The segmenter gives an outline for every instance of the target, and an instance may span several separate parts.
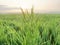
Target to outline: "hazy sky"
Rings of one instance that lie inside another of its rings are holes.
[[[30,9],[33,4],[35,9],[35,10],[40,11],[55,11],[60,12],[60,0],[0,0],[0,5],[8,5],[8,7],[19,7],[26,8]]]

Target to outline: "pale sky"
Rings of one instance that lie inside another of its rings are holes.
[[[31,5],[34,5],[34,9],[37,11],[43,11],[41,12],[45,11],[49,12],[47,11],[55,11],[60,12],[60,0],[0,0],[0,5],[9,5],[7,6],[12,8],[13,7],[22,7],[23,9],[27,9],[25,8],[29,9],[33,6]]]

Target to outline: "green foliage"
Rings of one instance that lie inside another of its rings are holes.
[[[60,45],[60,15],[56,14],[58,15],[54,14],[34,14],[32,11],[30,15],[29,13],[27,14],[26,14],[23,12],[25,14],[8,14],[4,15],[6,14],[2,15],[1,13],[0,18],[0,45]],[[22,9],[20,10],[24,11]]]

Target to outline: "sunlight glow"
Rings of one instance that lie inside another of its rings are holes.
[[[37,11],[45,12],[43,11],[47,12],[45,11],[49,12],[47,11],[60,11],[60,0],[0,0],[0,5],[7,5],[8,8],[19,8],[26,9],[30,10],[32,8],[32,4],[34,6],[34,10]],[[3,8],[5,8],[4,6]]]
[[[19,4],[21,8],[26,9],[28,9],[29,7],[29,10],[32,6],[32,2],[33,4],[32,0],[20,0]]]

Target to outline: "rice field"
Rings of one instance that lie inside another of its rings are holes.
[[[0,14],[0,45],[60,45],[60,14],[31,14],[27,15],[26,13],[26,15],[20,14]]]

